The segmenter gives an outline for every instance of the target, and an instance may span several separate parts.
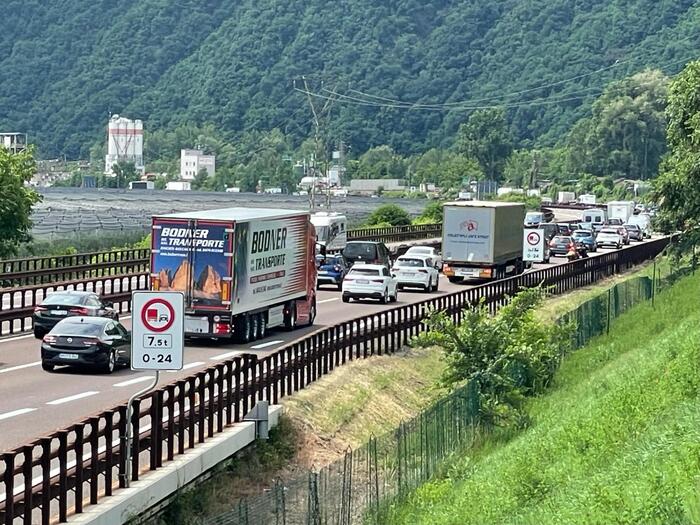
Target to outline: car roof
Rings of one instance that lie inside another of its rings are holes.
[[[398,257],[397,260],[408,259],[418,259],[425,260],[431,258],[431,256],[430,255],[422,254],[418,253],[420,254],[405,254],[401,256]]]
[[[424,250],[435,250],[436,248],[429,246],[413,246],[409,247],[406,253],[410,252],[413,250],[419,249]]]
[[[104,325],[111,322],[116,323],[113,319],[104,317],[90,316],[78,316],[74,317],[68,317],[61,320],[56,326],[60,325],[77,324]]]
[[[48,294],[47,297],[54,295],[65,295],[86,296],[91,296],[98,295],[94,292],[90,291],[68,290],[57,290]]]
[[[378,241],[367,241],[359,240],[355,240],[353,241],[349,241],[345,244],[347,245],[354,244],[371,244],[378,245],[383,244],[382,242]]]
[[[384,269],[387,267],[383,265],[371,264],[355,264],[352,268],[351,270],[358,269],[374,269],[379,270]]]

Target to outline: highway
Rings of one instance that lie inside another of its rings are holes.
[[[134,392],[143,387],[152,376],[147,373],[121,369],[110,375],[97,374],[90,371],[66,368],[58,369],[53,373],[44,372],[40,367],[39,352],[40,342],[31,335],[0,339],[0,451],[9,450],[67,426],[74,422],[124,402]],[[182,371],[162,374],[160,385],[182,378],[228,358],[245,353],[252,353],[263,356],[319,328],[390,308],[397,305],[382,305],[374,301],[343,303],[337,290],[321,290],[318,296],[318,315],[315,325],[293,331],[272,330],[265,339],[246,345],[218,342],[193,342],[185,348],[185,366]],[[441,275],[440,290],[432,294],[404,291],[400,292],[398,305],[419,302],[427,297],[460,290],[469,285],[450,283]],[[562,264],[565,258],[553,258],[551,264]],[[130,317],[122,317],[124,324],[130,327]],[[535,265],[537,270],[547,265]],[[609,250],[599,250],[599,255]]]

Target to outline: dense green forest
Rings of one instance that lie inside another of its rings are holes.
[[[212,126],[216,140],[230,141],[243,154],[239,141],[254,144],[265,132],[278,128],[271,147],[298,148],[313,134],[308,98],[298,91],[305,75],[315,103],[323,109],[323,134],[328,142],[344,140],[356,160],[370,148],[384,146],[404,157],[451,146],[461,126],[480,108],[502,107],[509,145],[526,162],[530,151],[560,144],[572,129],[593,154],[605,139],[589,121],[596,109],[591,106],[611,83],[631,77],[649,67],[668,75],[676,74],[693,55],[700,22],[700,9],[693,0],[384,0],[322,1],[124,0],[117,2],[78,0],[5,0],[0,21],[0,72],[0,129],[27,132],[42,156],[88,157],[91,146],[102,141],[109,112],[144,119],[148,133],[171,132],[184,125]],[[650,135],[643,145],[646,160],[633,159],[625,152],[607,164],[580,168],[591,175],[630,169],[639,177],[652,174],[659,146]],[[638,148],[630,142],[636,123],[607,137],[625,136],[624,148]],[[508,171],[505,161],[483,165],[487,174]],[[461,152],[478,159],[478,152],[465,142]],[[559,161],[542,154],[543,170]],[[460,163],[464,160],[443,158],[444,162]]]

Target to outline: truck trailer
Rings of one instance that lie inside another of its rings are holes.
[[[523,255],[523,245],[525,206],[520,203],[515,203],[492,201],[458,201],[443,204],[443,235],[442,250],[444,263],[443,272],[452,283],[461,282],[465,279],[503,279],[509,274],[516,275],[524,271]]]
[[[185,337],[230,339],[245,343],[265,337],[268,329],[274,327],[293,329],[301,325],[312,325],[316,316],[316,300],[315,231],[308,212],[249,208],[230,208],[152,216],[151,290],[182,291],[185,297]]]

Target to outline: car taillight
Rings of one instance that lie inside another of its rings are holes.
[[[78,308],[71,308],[68,312],[73,313],[79,315],[86,316],[89,314],[89,310],[86,308],[80,307],[76,307]]]
[[[47,308],[42,306],[36,306],[34,310],[35,314],[37,312],[42,312],[47,310]]]
[[[569,249],[571,250],[575,248],[575,245],[572,243],[571,242],[568,246],[568,250]]]
[[[48,334],[44,336],[43,341],[44,342],[48,344],[54,344],[57,340],[56,336]]]
[[[96,338],[87,338],[83,340],[83,345],[87,347],[97,344],[101,342],[100,339]]]
[[[553,241],[550,241],[549,245],[550,247],[554,247],[556,246],[556,242],[552,240]]]
[[[423,269],[419,269],[417,270],[420,274],[421,273],[427,274],[428,272],[427,270]]]
[[[371,282],[376,283],[382,283],[385,281],[382,279],[371,279]]]

